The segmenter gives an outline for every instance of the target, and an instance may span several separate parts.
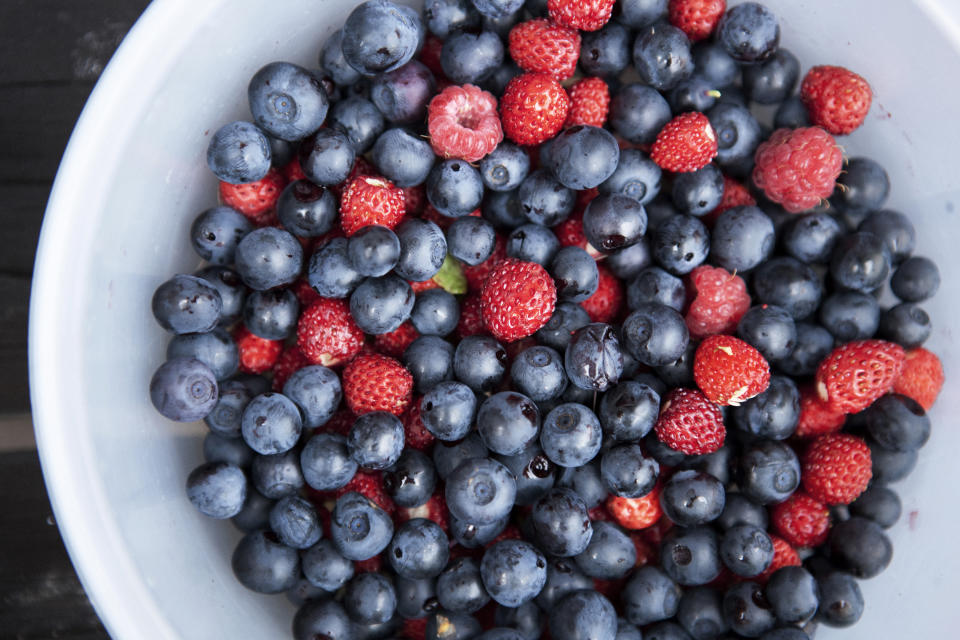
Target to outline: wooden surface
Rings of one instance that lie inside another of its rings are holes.
[[[0,412],[0,550],[0,640],[37,640],[55,638],[79,640],[104,640],[108,637],[86,597],[63,546],[47,498],[30,430],[26,343],[29,293],[36,244],[49,191],[70,132],[94,83],[120,40],[148,3],[143,0],[0,0],[0,226],[3,242],[0,259]]]

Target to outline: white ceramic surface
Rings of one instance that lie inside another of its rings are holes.
[[[210,132],[229,120],[247,117],[245,88],[252,73],[266,62],[283,58],[312,66],[325,36],[343,22],[353,0],[204,0],[157,0],[133,28],[92,94],[64,157],[47,210],[36,266],[30,324],[31,387],[37,436],[48,489],[70,554],[100,615],[115,638],[286,638],[293,610],[284,598],[249,593],[233,580],[228,559],[238,535],[231,525],[203,519],[184,498],[183,481],[199,460],[202,425],[178,425],[160,418],[150,406],[146,390],[151,373],[162,360],[167,337],[151,318],[149,302],[154,287],[174,273],[194,271],[199,265],[186,238],[194,214],[215,203],[215,181],[205,168],[204,155]],[[933,414],[934,430],[916,472],[900,485],[905,515],[891,533],[896,548],[893,563],[883,576],[861,583],[868,608],[853,631],[822,629],[817,638],[955,638],[959,616],[952,591],[960,584],[960,555],[953,552],[957,518],[954,484],[960,437],[951,420],[960,410],[956,380],[960,347],[952,335],[955,315],[951,302],[960,299],[960,254],[957,250],[960,192],[955,156],[960,144],[956,115],[960,94],[955,72],[960,64],[960,7],[952,0],[901,0],[879,3],[868,0],[767,0],[782,19],[782,41],[805,65],[840,63],[868,77],[877,96],[867,125],[843,142],[850,155],[871,155],[887,167],[893,184],[889,205],[911,215],[921,232],[918,252],[936,259],[945,279],[937,299],[926,305],[937,327],[929,345],[943,357],[949,382]]]

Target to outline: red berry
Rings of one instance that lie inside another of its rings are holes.
[[[290,287],[296,296],[301,308],[307,307],[320,298],[319,294],[311,287],[305,278],[301,278],[294,282]]]
[[[355,574],[364,573],[380,573],[383,566],[382,554],[378,554],[362,561],[354,561]]]
[[[420,60],[433,74],[438,81],[442,79],[446,80],[442,67],[441,60],[443,41],[439,38],[431,34],[425,38],[423,47],[420,53]]]
[[[637,498],[627,498],[611,495],[606,499],[606,508],[610,515],[622,526],[627,529],[637,530],[649,527],[656,523],[663,514],[660,502],[661,485],[657,484],[651,492],[644,496]]]
[[[921,347],[906,351],[902,372],[896,379],[893,386],[893,391],[911,397],[928,411],[931,409],[944,383],[944,374],[941,362],[935,354]]]
[[[695,352],[693,371],[695,381],[709,400],[720,405],[738,406],[743,402],[765,391],[770,383],[770,366],[757,349],[740,339],[727,335],[713,335],[702,341]]]
[[[798,490],[790,496],[787,500],[774,506],[771,512],[771,526],[790,544],[797,547],[813,547],[818,546],[826,540],[830,525],[830,516],[828,508],[821,502]]]
[[[848,504],[857,498],[867,487],[872,476],[871,450],[860,437],[842,433],[820,436],[812,442],[803,455],[802,464],[802,482],[804,490],[811,496],[829,505],[840,504]]]
[[[280,170],[288,183],[294,182],[298,180],[307,179],[307,178],[302,169],[298,156],[293,156],[295,157]]]
[[[322,431],[347,436],[352,426],[356,419],[356,415],[347,408],[342,408],[333,415],[327,422],[322,425]]]
[[[265,226],[276,217],[272,215],[276,203],[283,189],[286,185],[286,178],[276,169],[270,169],[266,176],[255,182],[239,184],[231,184],[224,182],[219,183],[219,194],[222,202],[240,212],[258,226]]]
[[[702,40],[711,35],[726,9],[726,0],[669,0],[668,13],[670,23],[684,32],[693,43]]]
[[[778,570],[787,566],[801,566],[802,564],[799,556],[797,552],[791,544],[782,538],[773,534],[769,534],[774,550],[774,554],[773,559],[767,569],[757,576],[751,579],[761,584],[765,584],[772,575]]]
[[[831,409],[848,413],[857,413],[865,409],[881,396],[889,392],[902,370],[905,357],[903,348],[896,344],[880,340],[863,340],[848,343],[834,349],[820,364],[816,373],[816,389],[819,396]]]
[[[720,203],[715,209],[701,217],[700,220],[707,226],[711,228],[719,216],[727,210],[739,206],[756,205],[756,201],[747,188],[741,183],[725,175],[723,176],[723,195]]]
[[[273,372],[272,389],[279,392],[292,374],[298,370],[310,364],[309,360],[303,355],[298,346],[294,344],[287,347],[281,354],[273,367]]]
[[[257,336],[250,332],[246,327],[241,325],[234,331],[234,339],[237,345],[239,356],[239,369],[246,373],[261,374],[271,369],[277,361],[283,349],[282,341],[265,339]]]
[[[795,435],[799,437],[813,437],[825,434],[838,432],[844,425],[846,417],[844,412],[833,409],[819,397],[812,385],[805,385],[800,388],[800,412]]]
[[[428,128],[431,145],[437,155],[446,158],[461,158],[468,162],[476,162],[495,149],[504,137],[497,111],[497,100],[492,94],[470,84],[460,86],[449,86],[430,101],[428,111]]]
[[[461,312],[456,331],[457,336],[461,339],[468,336],[488,333],[483,323],[481,304],[481,296],[479,292],[475,292],[468,295],[463,301],[461,305]]]
[[[414,294],[433,289],[441,288],[439,284],[431,278],[424,281],[408,281],[409,284]]]
[[[412,398],[413,378],[409,371],[396,359],[376,353],[360,353],[344,369],[342,377],[344,399],[353,413],[359,416],[369,412],[382,411],[398,415],[403,413]]]
[[[845,68],[836,66],[817,66],[810,69],[803,80],[800,93],[801,98],[806,106],[812,123],[822,127],[834,135],[846,135],[858,128],[864,121],[870,109],[872,98],[872,91],[866,80],[857,74]]]
[[[449,515],[443,491],[438,489],[425,503],[416,507],[406,508],[400,508],[398,511],[398,521],[403,522],[411,519],[422,518],[431,520],[440,526],[445,532],[449,532]]]
[[[367,175],[361,175],[349,181],[341,199],[340,206],[341,226],[346,236],[351,236],[362,227],[370,225],[379,225],[392,229],[400,223],[405,213],[405,200],[403,191],[384,178]]]
[[[557,294],[554,282],[544,267],[536,263],[509,259],[503,261],[490,272],[483,286],[481,297],[481,310],[484,324],[493,336],[502,341],[511,342],[531,335],[548,322],[554,310]]]
[[[301,350],[311,363],[326,366],[333,366],[351,359],[359,352],[363,344],[364,334],[355,324],[346,301],[337,299],[320,298],[302,313],[298,323],[297,341]]]
[[[759,145],[755,154],[755,164],[752,174],[753,183],[771,200],[782,205],[787,212],[796,213],[816,206],[832,194],[843,163],[842,150],[831,135],[819,127],[793,129],[778,129],[764,142]]]
[[[471,291],[479,292],[482,288],[486,278],[493,269],[497,265],[506,258],[506,243],[502,235],[498,234],[495,237],[495,244],[494,249],[490,256],[484,261],[477,265],[472,266],[464,264],[462,266],[463,273],[467,280],[468,286]]]
[[[375,337],[374,344],[378,351],[388,356],[399,358],[410,344],[420,335],[410,322],[406,321],[393,331],[385,334],[380,334]]]
[[[423,640],[426,636],[427,617],[420,618],[402,618],[401,636],[409,640]],[[438,625],[439,623],[439,617],[444,615],[438,612]],[[447,624],[451,624],[448,619]]]
[[[405,210],[408,215],[417,215],[423,212],[427,202],[425,191],[423,185],[416,185],[416,186],[401,188],[404,194]]]
[[[577,30],[557,24],[546,18],[535,18],[515,25],[511,30],[508,37],[510,56],[521,69],[528,72],[548,74],[559,80],[567,79],[574,74],[580,51],[580,36]]]
[[[689,277],[688,291],[693,297],[688,309],[685,320],[692,337],[698,339],[711,335],[722,333],[732,333],[742,317],[750,307],[750,298],[743,279],[719,267],[701,265],[692,271]]]
[[[610,323],[620,314],[624,301],[624,289],[622,283],[610,270],[606,265],[598,262],[599,282],[597,290],[588,298],[580,303],[580,306],[586,310],[592,322],[603,323]]]
[[[595,31],[601,28],[610,20],[615,2],[611,0],[548,0],[547,7],[551,19],[558,24],[567,27],[584,31]]]
[[[405,445],[421,451],[428,451],[434,443],[435,438],[425,427],[422,420],[420,408],[422,398],[418,397],[410,402],[402,417],[405,439]]]
[[[382,472],[376,471],[358,470],[350,481],[343,487],[334,492],[334,497],[338,498],[350,492],[355,492],[359,493],[367,498],[389,514],[393,515],[397,509],[395,504],[385,490]]]
[[[717,155],[718,149],[716,135],[706,116],[698,111],[678,115],[666,124],[658,134],[652,147],[650,157],[662,169],[673,172],[691,172],[703,168]]]
[[[562,129],[570,107],[570,99],[563,87],[550,75],[538,73],[525,73],[510,79],[501,99],[501,106],[503,130],[507,137],[521,145],[537,145],[555,136]]]
[[[564,126],[569,127],[579,125],[586,125],[598,127],[602,127],[606,121],[609,109],[610,97],[608,86],[602,78],[590,77],[579,81],[570,88],[568,92],[570,97],[571,105]]]
[[[725,438],[725,430],[720,409],[698,390],[676,388],[669,392],[665,400],[655,427],[658,439],[674,450],[690,455],[712,453],[721,447]]]

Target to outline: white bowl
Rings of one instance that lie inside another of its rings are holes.
[[[48,489],[66,545],[96,608],[115,638],[288,638],[293,607],[283,598],[252,594],[234,580],[228,559],[239,535],[230,524],[206,520],[185,499],[183,485],[188,471],[201,461],[202,424],[178,425],[159,417],[147,398],[148,380],[163,358],[167,338],[152,319],[149,300],[156,286],[174,273],[194,271],[200,264],[186,240],[193,215],[216,202],[216,183],[204,164],[209,134],[226,121],[248,117],[245,90],[249,77],[264,63],[282,58],[314,67],[320,44],[344,20],[355,1],[157,0],[135,25],[98,83],[70,140],[48,206],[37,258],[30,322],[31,387],[36,432]],[[869,155],[884,164],[893,182],[889,205],[910,214],[920,231],[918,252],[936,259],[945,278],[938,296],[926,305],[936,325],[929,346],[944,360],[948,383],[933,414],[933,434],[912,477],[897,485],[904,502],[904,516],[891,532],[896,554],[883,576],[862,583],[867,611],[853,631],[822,629],[817,638],[955,637],[957,619],[953,593],[960,570],[960,554],[953,552],[957,521],[955,480],[960,431],[945,423],[960,412],[956,381],[960,346],[952,337],[954,301],[960,300],[960,267],[957,170],[960,45],[960,10],[952,0],[920,0],[877,3],[872,0],[767,0],[781,18],[782,42],[808,66],[839,63],[863,74],[872,84],[876,98],[867,125],[843,142],[849,155]]]

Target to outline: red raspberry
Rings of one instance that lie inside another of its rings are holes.
[[[872,466],[870,449],[862,438],[844,433],[822,435],[812,442],[804,454],[802,462],[802,482],[804,490],[811,496],[829,505],[851,503],[866,489],[872,476]]]
[[[570,107],[570,99],[563,87],[549,75],[537,73],[525,73],[511,79],[504,91],[501,101],[502,122],[504,134],[519,145],[537,145],[555,136],[562,129]]]
[[[307,179],[307,178],[302,169],[298,156],[295,155],[293,159],[280,169],[288,184],[289,183],[294,182],[298,180]]]
[[[224,182],[219,183],[219,194],[222,202],[240,212],[258,226],[265,226],[276,217],[273,214],[275,205],[287,181],[283,175],[276,169],[271,168],[264,178],[254,182],[239,184],[231,184]]]
[[[833,409],[820,399],[812,385],[805,385],[800,388],[800,412],[795,435],[799,437],[813,437],[825,434],[838,432],[843,427],[846,417],[845,413]]]
[[[944,374],[941,362],[935,354],[921,347],[906,351],[902,372],[896,379],[893,386],[893,391],[912,398],[928,411],[931,409],[944,383]]]
[[[567,27],[584,31],[595,31],[600,29],[610,20],[615,2],[611,0],[548,0],[547,7],[551,19],[558,24]]]
[[[662,169],[673,172],[691,172],[703,168],[717,155],[718,149],[716,135],[706,116],[698,111],[678,115],[666,124],[658,134],[651,149],[650,157]]]
[[[750,298],[743,279],[719,267],[701,265],[691,272],[688,283],[688,292],[693,295],[686,317],[686,323],[692,337],[698,339],[711,335],[722,333],[732,333],[742,317],[750,307]]]
[[[481,310],[484,324],[493,336],[502,341],[511,342],[531,335],[547,323],[553,313],[557,297],[556,288],[553,280],[544,267],[536,263],[507,259],[502,262],[491,271],[484,284],[481,295]]]
[[[794,493],[785,501],[774,506],[771,512],[771,526],[790,544],[797,547],[815,547],[825,542],[830,526],[830,516],[828,508],[821,502],[800,491]]]
[[[406,321],[393,331],[388,333],[377,335],[374,342],[376,349],[385,355],[397,358],[401,357],[406,348],[420,335],[410,322]]]
[[[487,277],[494,267],[506,258],[506,243],[502,235],[498,234],[495,237],[495,246],[493,251],[487,259],[479,264],[473,266],[462,264],[462,271],[467,280],[468,286],[471,291],[480,292]]]
[[[413,378],[409,371],[396,359],[376,353],[360,353],[344,369],[342,379],[344,398],[350,409],[358,416],[370,412],[383,411],[398,415],[402,414],[410,402],[412,396]]]
[[[405,445],[421,451],[429,451],[435,441],[435,437],[427,430],[423,423],[420,408],[422,397],[419,397],[411,401],[402,417],[405,439]]]
[[[428,111],[428,128],[431,144],[436,154],[445,158],[461,158],[468,162],[476,162],[495,149],[504,137],[497,111],[497,100],[492,94],[470,84],[460,86],[449,86],[430,101]]]
[[[304,308],[308,306],[320,298],[319,294],[310,286],[306,279],[300,278],[290,287],[296,296],[301,307]]]
[[[756,201],[747,188],[741,183],[725,175],[723,178],[723,195],[720,204],[713,210],[700,218],[705,225],[711,228],[719,216],[727,210],[739,206],[756,205]]]
[[[574,74],[580,51],[580,36],[577,30],[557,24],[546,18],[535,18],[515,25],[511,30],[508,37],[510,56],[521,69],[528,72],[548,74],[559,80],[565,80]]]
[[[606,499],[606,509],[620,525],[627,529],[636,530],[645,529],[656,523],[663,514],[660,502],[661,485],[657,484],[651,492],[644,496],[637,498],[627,498],[611,495]]]
[[[408,508],[400,508],[398,511],[398,521],[403,522],[411,519],[422,518],[431,520],[440,526],[445,532],[449,532],[449,515],[443,491],[438,489],[425,503],[416,507]]]
[[[770,383],[770,366],[757,349],[740,339],[727,335],[715,335],[706,338],[698,347],[695,353],[693,370],[696,383],[710,401],[720,405],[738,406],[743,402],[765,391]]]
[[[669,0],[668,13],[670,23],[684,32],[693,43],[702,40],[711,35],[726,10],[726,0]]]
[[[383,474],[379,471],[358,470],[350,481],[343,487],[333,492],[334,497],[338,498],[350,492],[357,492],[364,496],[392,516],[397,509],[395,504],[386,492],[383,481]]]
[[[889,392],[902,370],[905,357],[903,348],[896,344],[880,340],[863,340],[848,343],[834,349],[820,364],[816,373],[816,389],[819,396],[832,409],[849,413],[857,413],[868,407],[881,396]]]
[[[239,356],[239,369],[244,373],[261,374],[271,369],[277,361],[283,349],[283,341],[263,339],[253,334],[245,326],[241,325],[234,331],[234,339],[237,345]]]
[[[602,127],[606,121],[608,113],[610,98],[609,90],[605,81],[600,78],[590,77],[579,81],[570,88],[568,92],[570,97],[571,105],[564,126],[569,127],[580,125],[586,125],[598,127]]]
[[[712,453],[721,447],[725,438],[725,430],[720,409],[698,390],[676,388],[669,392],[662,407],[655,428],[658,439],[674,450],[690,455]]]
[[[622,283],[610,270],[606,265],[598,262],[599,281],[598,288],[590,297],[580,303],[580,306],[586,310],[592,322],[609,323],[619,316],[624,302],[624,289]]]
[[[765,584],[776,571],[787,566],[801,566],[802,564],[799,556],[796,550],[785,539],[773,534],[769,534],[774,550],[774,554],[773,559],[767,569],[757,576],[751,579],[760,584]]]
[[[416,185],[416,186],[401,188],[404,194],[405,210],[408,215],[418,215],[423,212],[427,202],[425,191],[423,185]]]
[[[370,225],[379,225],[392,229],[400,223],[405,213],[405,201],[403,192],[386,179],[367,175],[361,175],[349,181],[341,199],[340,205],[341,227],[347,237],[351,236],[361,228]]]
[[[785,210],[792,213],[801,212],[816,206],[832,194],[843,163],[842,150],[831,135],[819,127],[793,129],[786,128],[775,130],[768,140],[759,145],[755,154],[755,164],[752,174],[753,183],[771,200],[782,205]]]
[[[479,292],[475,292],[468,295],[463,301],[461,305],[461,312],[456,331],[457,336],[462,339],[468,336],[488,333],[483,323],[481,304],[481,296]]]
[[[800,92],[801,98],[806,106],[812,123],[822,127],[834,135],[847,135],[862,125],[870,109],[872,98],[872,91],[866,80],[859,75],[845,68],[836,66],[817,66],[810,69],[803,80]]]
[[[310,364],[309,360],[303,354],[295,344],[287,347],[281,354],[273,367],[273,372],[272,389],[279,392],[292,374],[298,370]]]
[[[320,298],[302,313],[298,323],[297,342],[304,355],[314,364],[333,366],[351,359],[359,352],[363,344],[364,334],[355,324],[346,301],[337,299]]]

